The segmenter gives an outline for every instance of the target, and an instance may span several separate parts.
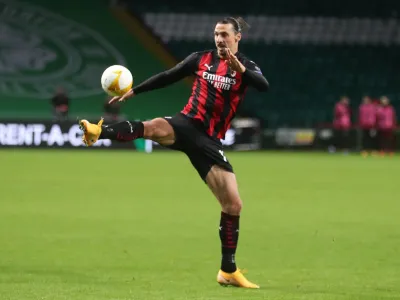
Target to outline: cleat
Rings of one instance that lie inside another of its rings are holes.
[[[243,274],[242,270],[237,269],[234,273],[229,273],[223,272],[221,269],[218,273],[217,278],[217,282],[222,286],[233,286],[237,287],[248,288],[258,289],[261,288],[257,285],[247,280]]]
[[[83,132],[82,140],[85,145],[89,147],[90,146],[97,142],[102,131],[101,127],[103,123],[104,119],[102,117],[101,120],[97,123],[99,124],[93,124],[88,121],[83,119],[79,121],[79,127]]]

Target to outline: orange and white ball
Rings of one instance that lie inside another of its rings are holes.
[[[133,78],[131,72],[126,67],[119,65],[114,65],[107,68],[103,73],[101,79],[101,84],[103,89],[108,95],[113,96],[121,96],[130,90],[133,84]]]

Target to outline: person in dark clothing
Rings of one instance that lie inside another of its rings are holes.
[[[68,119],[70,100],[66,93],[66,92],[63,87],[58,87],[55,94],[51,99],[51,103],[53,108],[53,117],[55,121],[63,121]]]

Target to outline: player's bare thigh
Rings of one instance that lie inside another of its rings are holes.
[[[175,141],[175,135],[174,131],[172,127],[165,119],[161,118],[155,118],[155,119],[148,121],[143,122],[144,126],[144,138],[152,140],[164,146],[172,145]]]
[[[242,208],[242,201],[239,194],[237,182],[235,174],[226,170],[222,168],[217,165],[214,165],[209,172],[206,177],[206,181],[208,186],[211,190],[220,203],[222,208],[223,212],[233,215],[239,215]]]

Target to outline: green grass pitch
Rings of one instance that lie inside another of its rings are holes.
[[[81,300],[123,300],[244,299],[322,299],[400,299],[400,234],[399,157],[369,157],[303,153],[227,153],[236,171],[241,195],[244,201],[237,261],[239,266],[248,270],[247,278],[261,285],[260,291],[220,287],[215,281],[220,262],[220,243],[218,233],[220,207],[183,154],[175,152],[142,153],[123,151],[85,151],[37,150],[0,150],[0,299],[15,300],[35,299],[56,300],[68,299]]]

